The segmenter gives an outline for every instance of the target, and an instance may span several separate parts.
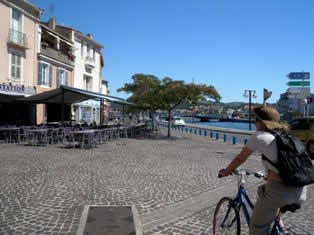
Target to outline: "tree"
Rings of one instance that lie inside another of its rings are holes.
[[[133,94],[126,100],[135,103],[139,105],[136,107],[128,107],[128,112],[137,112],[140,110],[149,111],[151,115],[152,121],[153,124],[154,112],[160,108],[160,98],[158,94],[160,87],[160,82],[159,78],[153,75],[148,75],[139,73],[132,76],[133,83],[125,83],[123,87],[116,90],[119,92],[123,91],[129,94]]]
[[[189,102],[193,105],[197,104],[198,101],[202,101],[206,100],[210,98],[214,99],[215,101],[219,101],[221,98],[219,94],[213,86],[208,86],[204,84],[196,84],[192,83],[186,85],[184,81],[177,80],[173,80],[169,77],[165,77],[161,82],[161,87],[159,93],[161,100],[161,108],[159,108],[168,112],[168,137],[170,137],[170,132],[171,112],[179,105],[184,102]]]
[[[168,77],[161,80],[157,77],[153,75],[137,74],[132,75],[133,83],[126,83],[123,87],[118,89],[118,92],[123,91],[133,94],[128,99],[128,100],[136,103],[144,109],[149,110],[152,114],[157,110],[163,110],[168,112],[168,137],[170,137],[170,133],[171,113],[176,107],[184,102],[188,102],[194,105],[199,101],[204,101],[208,99],[213,99],[218,102],[221,98],[219,94],[213,86],[208,86],[204,84],[185,84],[185,82],[180,80],[174,80]]]

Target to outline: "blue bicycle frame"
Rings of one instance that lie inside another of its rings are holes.
[[[241,185],[239,185],[239,188],[238,193],[233,202],[237,209],[240,214],[241,207],[243,210],[248,227],[250,223],[250,217],[248,209],[246,206],[245,201],[246,201],[252,211],[254,207],[254,206],[250,199],[249,198],[244,187]],[[276,218],[270,234],[271,235],[280,235],[280,233],[282,230],[279,223],[279,217],[277,216]]]

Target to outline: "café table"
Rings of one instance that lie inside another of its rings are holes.
[[[46,129],[30,129],[29,132],[29,145],[36,146],[47,146],[48,142],[48,138],[47,134],[48,130]]]
[[[16,134],[15,136],[17,137],[16,141],[19,142],[19,132],[20,128],[16,127],[1,127],[0,130],[0,134],[2,131],[3,135],[4,136],[5,136],[7,144],[8,143],[12,143],[14,135],[15,134]]]
[[[94,136],[95,130],[75,130],[70,132],[70,135],[72,135],[72,137],[71,139],[75,142],[70,144],[70,145],[75,147],[77,146],[81,148],[91,148],[96,146],[96,144],[94,140]]]

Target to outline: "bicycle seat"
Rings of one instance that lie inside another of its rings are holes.
[[[293,213],[298,209],[302,208],[301,207],[301,205],[296,203],[292,203],[294,204],[288,204],[280,208],[280,212],[283,213],[284,213],[288,211],[292,212]]]

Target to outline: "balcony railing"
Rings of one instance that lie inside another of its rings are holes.
[[[52,58],[58,61],[60,61],[64,63],[68,64],[72,66],[74,65],[74,58],[61,52],[54,48],[52,48],[48,46],[45,44],[41,43],[41,46],[40,53],[47,56]]]
[[[86,56],[85,61],[85,65],[91,68],[94,68],[95,66],[95,61],[92,57],[88,56]]]
[[[26,34],[17,30],[11,28],[9,31],[8,39],[8,43],[12,43],[16,45],[20,46],[24,48],[27,48],[28,45],[27,40]]]

